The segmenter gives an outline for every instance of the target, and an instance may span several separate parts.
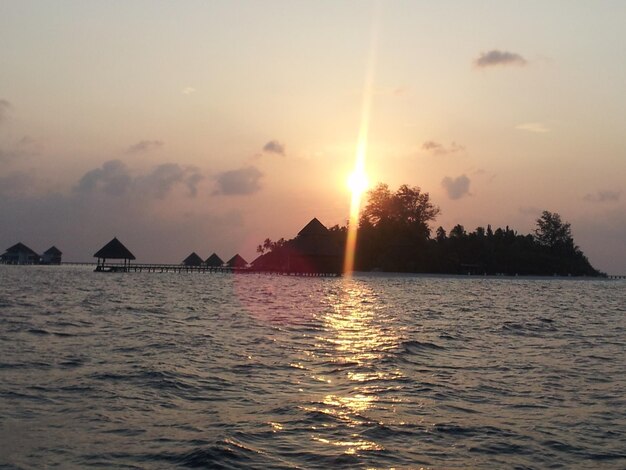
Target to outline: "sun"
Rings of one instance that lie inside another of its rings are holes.
[[[352,197],[360,197],[367,190],[369,183],[366,173],[362,170],[355,170],[349,175],[347,184],[352,193]]]

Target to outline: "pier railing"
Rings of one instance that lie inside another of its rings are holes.
[[[169,272],[180,273],[233,273],[250,274],[257,273],[311,277],[336,277],[340,275],[339,273],[299,272],[291,271],[262,270],[251,267],[235,267],[221,266],[217,267],[213,266],[201,265],[195,266],[179,264],[144,264],[104,263],[96,266],[95,272],[140,272],[165,273]]]

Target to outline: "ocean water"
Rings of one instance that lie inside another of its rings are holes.
[[[353,279],[186,273],[93,273],[89,267],[0,267],[0,468],[285,468],[626,468],[626,281],[502,279],[407,276],[358,276]]]

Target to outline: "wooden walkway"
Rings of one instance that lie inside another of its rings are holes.
[[[95,272],[137,272],[166,273],[170,272],[177,273],[218,273],[241,274],[270,274],[288,276],[315,277],[337,277],[342,274],[336,273],[291,272],[258,270],[253,268],[221,267],[213,267],[204,265],[196,266],[188,266],[180,264],[135,264],[108,263],[96,266]]]

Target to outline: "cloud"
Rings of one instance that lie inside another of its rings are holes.
[[[285,146],[278,141],[276,140],[272,140],[268,142],[263,146],[263,151],[267,153],[272,153],[284,156],[285,154]]]
[[[0,99],[0,124],[4,121],[9,112],[12,108],[11,103],[5,99]]]
[[[233,195],[246,195],[254,193],[261,189],[260,180],[263,175],[255,166],[250,166],[241,169],[228,171],[218,174],[216,178],[218,187],[214,194]]]
[[[182,166],[176,163],[166,163],[156,166],[148,173],[134,177],[127,166],[120,160],[112,160],[103,163],[101,167],[86,172],[74,189],[77,194],[85,195],[104,194],[110,196],[119,197],[131,194],[137,199],[144,198],[148,196],[158,199],[164,199],[178,184],[186,187],[189,197],[196,197],[198,192],[198,185],[205,178],[197,167],[189,166]]]
[[[598,203],[615,202],[619,201],[622,192],[610,190],[601,190],[593,194],[586,194],[583,198],[586,202]]]
[[[131,154],[138,153],[142,153],[157,149],[163,146],[165,144],[159,140],[142,140],[128,147],[125,153]]]
[[[189,86],[182,89],[181,92],[186,95],[189,95],[197,91],[195,88]]]
[[[464,151],[465,147],[457,144],[456,142],[452,142],[449,147],[447,147],[440,143],[435,141],[430,140],[426,141],[422,145],[422,149],[430,152],[434,155],[446,155]]]
[[[14,155],[11,153],[1,148],[0,149],[0,163],[8,162],[9,161],[13,159]]]
[[[456,178],[452,178],[447,176],[443,179],[441,184],[445,189],[449,197],[454,200],[459,199],[469,194],[470,179],[464,174]]]
[[[193,166],[183,167],[175,163],[165,163],[154,168],[152,172],[144,176],[140,177],[136,181],[136,186],[141,188],[144,193],[151,193],[159,199],[163,199],[171,192],[175,185],[182,184],[187,188],[189,197],[197,197],[198,185],[204,178],[199,169]]]
[[[38,154],[41,149],[41,142],[33,137],[26,135],[19,140],[12,142],[8,142],[8,146],[0,149],[0,162],[7,163],[12,161],[29,157]]]
[[[516,53],[505,51],[495,50],[495,49],[482,54],[478,58],[474,60],[474,66],[481,68],[495,66],[506,66],[510,65],[521,66],[525,66],[528,62],[522,56]]]
[[[198,169],[174,163],[165,163],[143,171],[114,160],[91,169],[72,183],[73,190],[61,190],[59,185],[42,174],[43,180],[32,170],[0,173],[0,247],[8,247],[20,240],[36,250],[43,250],[54,244],[62,250],[66,261],[89,261],[95,251],[114,236],[118,236],[141,261],[178,263],[192,250],[197,250],[204,257],[214,251],[226,258],[241,250],[245,242],[244,219],[241,212],[224,201],[210,202],[205,199],[184,197],[195,191],[201,192],[203,187],[198,185],[202,175]],[[113,194],[116,187],[121,187],[121,194]],[[168,199],[160,199],[158,195],[168,195]]]
[[[100,192],[114,196],[120,196],[126,194],[132,185],[133,179],[126,165],[120,160],[111,160],[103,163],[101,167],[86,172],[74,189],[78,193],[85,195]]]
[[[531,122],[529,123],[523,123],[516,126],[515,129],[520,130],[536,133],[546,133],[551,130],[544,124],[540,122]]]
[[[4,176],[0,176],[0,199],[5,198],[27,195],[34,190],[37,182],[32,172],[19,171],[15,171]]]

